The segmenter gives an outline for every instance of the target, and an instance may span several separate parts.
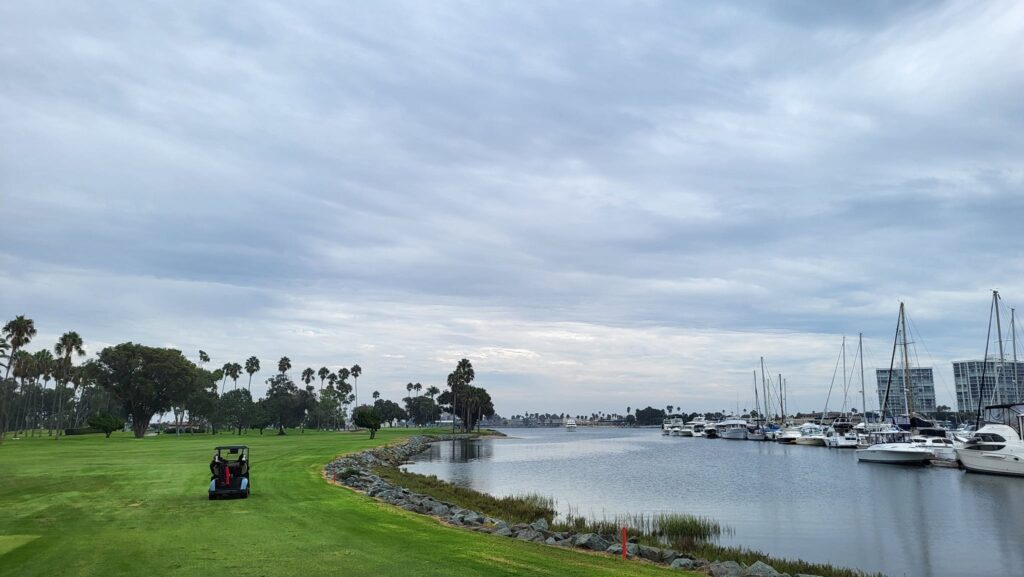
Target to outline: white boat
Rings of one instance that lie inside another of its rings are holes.
[[[934,458],[934,454],[931,449],[915,445],[910,442],[910,433],[896,429],[869,433],[865,436],[872,441],[867,447],[857,449],[855,453],[858,461],[865,462],[896,464],[919,465],[927,464],[930,459]]]
[[[719,434],[718,423],[710,422],[705,424],[704,432],[703,436],[708,439],[714,439],[719,438]]]
[[[666,418],[663,421],[662,427],[661,434],[666,436],[670,435],[671,423],[672,419]]]
[[[836,421],[824,432],[826,446],[833,448],[857,448],[858,440],[857,434],[851,423],[844,421]]]
[[[684,424],[680,430],[680,436],[689,437],[702,436],[707,421],[702,417],[698,417],[693,420]]]
[[[1007,425],[987,424],[973,434],[962,447],[955,449],[956,458],[965,469],[970,472],[1017,476],[1024,476],[1024,443],[1016,430]]]
[[[775,440],[776,442],[784,444],[794,444],[797,439],[801,437],[801,433],[799,428],[793,426],[784,428],[777,433]]]
[[[806,423],[799,428],[800,436],[795,439],[795,444],[803,445],[826,446],[825,440],[824,427],[811,423]]]
[[[765,429],[759,426],[749,425],[747,428],[746,439],[753,441],[762,441],[766,440],[766,434]]]
[[[575,420],[570,418],[566,421],[565,425],[567,431],[575,431],[577,428],[577,424]]]
[[[748,424],[746,420],[734,418],[722,420],[717,426],[718,436],[724,439],[738,440],[742,440],[746,439],[747,429]]]
[[[916,435],[911,438],[911,443],[920,447],[926,448],[932,451],[935,460],[956,462],[956,456],[953,441],[947,438],[930,436]]]

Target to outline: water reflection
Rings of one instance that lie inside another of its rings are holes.
[[[1024,565],[1024,551],[1016,538],[1024,527],[1024,505],[1019,498],[1024,482],[1018,479],[969,475],[950,469],[909,468],[856,462],[852,452],[811,447],[719,440],[667,438],[651,430],[581,430],[573,434],[558,430],[511,430],[518,438],[438,443],[416,458],[410,469],[498,495],[533,492],[554,496],[562,513],[571,512],[599,517],[625,513],[681,512],[706,515],[733,529],[735,534],[722,536],[722,543],[762,549],[778,556],[795,557],[899,575],[934,577],[1005,575],[1007,568]]]

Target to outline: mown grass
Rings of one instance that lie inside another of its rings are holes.
[[[410,435],[440,431],[383,429],[372,442],[366,433],[291,432],[287,435],[160,436],[138,440],[117,433],[107,440],[101,435],[9,440],[0,445],[0,577],[80,577],[245,575],[255,577],[311,577],[345,575],[459,577],[677,575],[660,568],[452,528],[329,483],[322,476],[323,466],[338,455],[398,441]],[[214,446],[239,442],[250,445],[253,494],[248,500],[207,501],[208,462]]]
[[[526,494],[500,498],[446,482],[434,476],[423,475],[391,467],[379,467],[375,472],[390,482],[423,494],[512,523],[528,523],[542,517],[549,521],[552,531],[589,532],[618,537],[623,527],[627,528],[627,536],[642,544],[660,547],[669,547],[693,557],[711,560],[736,560],[748,565],[758,561],[767,563],[780,572],[792,574],[800,573],[818,575],[825,577],[886,577],[882,574],[868,574],[856,570],[823,564],[774,557],[752,549],[722,546],[714,542],[720,535],[731,531],[710,518],[678,513],[628,514],[596,519],[578,515],[572,512],[564,517],[557,516],[557,503],[550,497],[534,494]]]

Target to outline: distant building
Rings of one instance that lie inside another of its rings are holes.
[[[884,411],[886,415],[896,415],[907,414],[907,403],[904,382],[904,369],[893,369],[891,384],[889,380],[890,369],[876,369],[877,388],[879,403],[879,407],[885,407]],[[928,367],[910,368],[910,378],[913,391],[914,413],[929,414],[936,411],[936,401],[932,368]],[[889,390],[888,398],[886,402],[886,391],[887,385]]]
[[[998,359],[990,357],[988,361],[974,360],[953,362],[954,378],[958,411],[976,412],[980,386],[982,405],[998,404],[1015,402],[1021,399],[1021,392],[1024,392],[1024,361],[1016,361],[1008,360],[1001,363]],[[981,382],[984,371],[984,383]]]

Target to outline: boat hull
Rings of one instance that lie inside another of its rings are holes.
[[[967,449],[956,449],[956,455],[958,460],[968,472],[1024,477],[1024,455],[1013,452],[991,451],[983,451]]]
[[[912,465],[926,465],[934,455],[930,450],[914,447],[907,444],[883,444],[881,445],[873,445],[867,448],[856,450],[856,458],[861,462]]]
[[[742,440],[746,439],[747,433],[746,429],[728,429],[717,434],[723,439],[738,440]]]
[[[842,437],[831,437],[826,439],[826,446],[833,448],[847,448],[856,449],[858,444],[856,439],[849,439]]]
[[[765,438],[765,433],[752,433],[748,431],[746,438],[747,440],[758,441],[764,441],[766,437]]]
[[[800,437],[795,440],[795,444],[801,445],[814,446],[825,446],[825,439],[822,437]]]

